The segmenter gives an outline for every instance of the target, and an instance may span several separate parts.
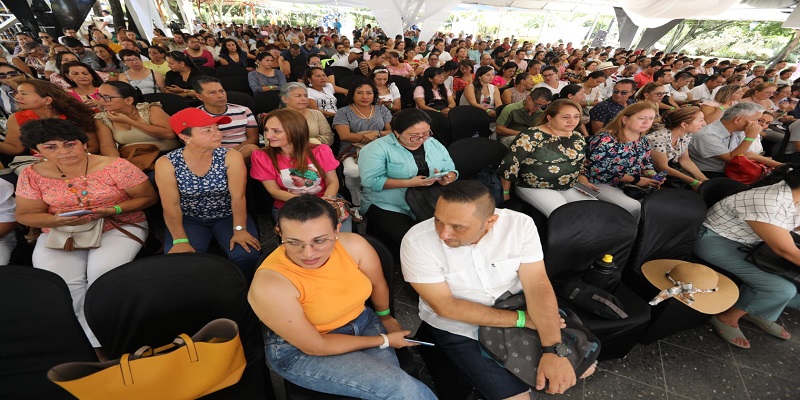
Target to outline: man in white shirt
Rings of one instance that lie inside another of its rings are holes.
[[[705,100],[712,100],[714,95],[716,94],[716,89],[720,87],[725,82],[725,78],[721,75],[714,74],[709,77],[703,84],[696,86],[689,91],[692,99],[700,101]]]
[[[102,10],[101,15],[102,13],[102,18],[101,18],[103,22],[100,28],[101,30],[104,28],[113,36],[115,32],[115,29],[113,17],[108,10]]]
[[[349,53],[343,56],[339,53],[334,56],[335,60],[331,66],[339,66],[346,67],[352,70],[358,67],[358,65],[361,60],[363,51],[359,47],[351,48]],[[337,44],[337,51],[339,46],[342,46]]]
[[[435,216],[412,227],[404,237],[401,248],[401,262],[404,277],[420,295],[420,318],[431,327],[438,345],[455,363],[476,389],[489,398],[522,400],[530,398],[530,388],[499,364],[482,355],[478,337],[478,326],[515,327],[536,327],[543,346],[543,355],[538,365],[537,389],[542,389],[549,379],[548,393],[562,393],[576,383],[576,377],[568,360],[554,353],[560,345],[560,321],[555,295],[546,273],[541,246],[536,227],[530,217],[513,211],[495,208],[494,201],[485,185],[477,181],[463,180],[445,186],[436,206]],[[524,292],[527,304],[536,306],[520,312],[491,308],[496,300],[507,291],[513,293]]]

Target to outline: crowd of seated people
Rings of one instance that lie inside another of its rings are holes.
[[[312,389],[348,395],[350,390],[303,376],[287,360],[338,378],[356,379],[363,390],[420,398],[435,398],[422,384],[399,370],[394,354],[384,349],[405,347],[407,333],[388,313],[387,289],[373,251],[353,227],[366,218],[366,232],[380,238],[403,263],[404,276],[420,294],[424,321],[432,325],[444,347],[459,348],[476,326],[488,320],[515,327],[505,311],[490,311],[477,299],[453,300],[451,290],[477,290],[470,281],[449,282],[446,269],[433,271],[420,257],[442,257],[442,266],[459,261],[430,246],[458,248],[494,246],[520,260],[515,279],[543,274],[543,263],[535,227],[517,213],[493,209],[484,190],[461,180],[445,143],[434,138],[433,117],[448,117],[454,108],[471,107],[491,118],[492,137],[509,148],[498,169],[504,200],[520,199],[547,217],[559,207],[573,201],[606,201],[620,206],[639,219],[642,199],[628,194],[632,186],[644,193],[667,186],[695,191],[724,172],[727,163],[740,154],[775,171],[769,182],[729,198],[710,210],[695,252],[734,274],[744,276],[748,289],[733,308],[712,318],[713,329],[734,346],[750,346],[737,324],[742,317],[782,340],[790,336],[775,320],[784,307],[800,304],[785,282],[753,274],[751,263],[734,254],[735,247],[764,241],[783,250],[790,261],[800,258],[786,243],[787,234],[797,226],[792,200],[800,185],[797,169],[764,155],[765,141],[775,134],[769,122],[793,122],[800,90],[789,81],[794,67],[689,58],[677,53],[481,39],[438,34],[428,42],[419,41],[415,30],[392,38],[371,27],[348,37],[334,29],[223,25],[191,34],[158,32],[151,45],[120,26],[112,39],[99,30],[84,33],[85,43],[73,32],[45,49],[24,34],[12,63],[0,63],[0,113],[7,118],[0,159],[6,166],[18,157],[37,157],[33,165],[0,179],[0,263],[8,263],[17,224],[41,233],[35,238],[32,266],[58,273],[70,286],[75,314],[95,347],[99,347],[83,316],[82,303],[86,288],[102,274],[134,259],[147,236],[149,219],[143,211],[161,201],[165,253],[209,252],[213,242],[253,281],[249,301],[268,329],[266,349],[291,348],[285,352],[268,352],[268,364],[283,378]],[[138,241],[105,222],[100,248],[70,252],[46,245],[51,229],[90,223],[100,218],[119,220]],[[248,212],[247,179],[258,181],[274,201],[271,213],[283,245],[257,266],[262,249],[256,219]],[[222,71],[237,72],[255,100],[273,94],[281,105],[258,116],[247,104],[237,104]],[[408,188],[442,189],[435,220],[420,221],[405,198]],[[493,383],[470,373],[472,350],[462,353],[470,382],[479,390],[506,398],[526,393],[506,375]],[[151,168],[140,168],[120,156],[136,145],[155,145],[158,159]],[[556,362],[544,362],[553,392],[563,392],[576,381]],[[171,103],[144,100],[150,94],[179,95],[189,108],[167,113]],[[800,125],[793,125],[787,154],[800,150]],[[324,296],[338,296],[345,285],[349,288],[338,309],[329,309]],[[552,314],[529,315],[548,330],[558,325]],[[763,202],[766,195],[780,203],[745,207],[753,196]],[[494,229],[508,235],[508,245],[485,233]],[[537,286],[549,308],[553,290]],[[88,209],[92,214],[65,218],[62,213]],[[768,214],[780,211],[790,216],[776,223]],[[392,379],[373,375],[379,368],[393,371]],[[313,274],[322,265],[336,264],[335,270]],[[313,290],[323,294],[309,302],[303,301]],[[375,357],[374,365],[360,362],[365,354]],[[350,321],[358,327],[355,333],[342,328]],[[378,314],[362,305],[369,298]]]

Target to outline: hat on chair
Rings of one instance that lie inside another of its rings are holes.
[[[649,304],[655,305],[668,298],[673,297],[695,310],[705,314],[717,314],[730,308],[738,299],[739,291],[735,283],[725,276],[702,264],[691,263],[681,260],[663,259],[646,262],[642,267],[642,271],[647,280],[662,291]]]

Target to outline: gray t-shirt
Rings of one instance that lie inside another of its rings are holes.
[[[344,107],[337,110],[333,122],[334,130],[337,125],[348,125],[352,133],[367,131],[380,131],[384,130],[386,124],[390,122],[393,117],[387,107],[375,105],[374,111],[369,119],[362,118],[356,114],[350,106]],[[353,144],[343,141],[339,153],[343,154],[350,150]]]
[[[689,154],[691,159],[698,167],[701,171],[718,172],[724,172],[725,162],[714,157],[733,151],[741,143],[743,136],[729,132],[720,120],[708,125],[692,136],[689,146]]]
[[[792,154],[798,151],[795,142],[800,142],[800,121],[795,121],[789,126],[789,130],[790,138],[785,150],[785,154]]]

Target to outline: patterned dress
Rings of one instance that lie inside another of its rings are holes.
[[[625,175],[641,175],[642,171],[654,169],[651,158],[651,149],[648,139],[644,136],[636,141],[621,143],[606,131],[592,137],[589,143],[589,155],[586,161],[586,170],[588,179],[593,183],[620,185],[619,180]]]
[[[500,176],[522,187],[543,189],[564,190],[570,189],[577,181],[578,176],[583,172],[585,141],[579,132],[573,131],[570,137],[562,137],[549,134],[535,127],[520,133],[511,144],[509,151],[501,162],[498,172]]]
[[[225,157],[228,149],[220,147],[213,150],[211,166],[206,174],[202,176],[195,175],[186,164],[183,153],[185,148],[181,148],[168,153],[167,157],[173,166],[180,196],[180,203],[182,214],[186,216],[201,218],[219,218],[232,215],[231,197],[228,185],[227,170],[225,163]]]

